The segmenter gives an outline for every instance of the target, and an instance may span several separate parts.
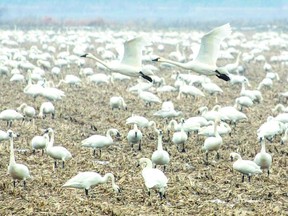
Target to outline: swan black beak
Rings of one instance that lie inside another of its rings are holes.
[[[157,57],[157,58],[151,60],[154,61],[158,62],[160,58],[161,57]]]
[[[230,158],[231,162],[233,162],[233,157],[231,155]]]
[[[87,57],[88,54],[86,52],[86,54],[79,56],[82,57]]]

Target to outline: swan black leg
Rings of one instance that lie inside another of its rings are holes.
[[[149,81],[150,82],[152,82],[153,81],[151,77],[144,74],[143,73],[141,70],[139,73],[141,76],[143,78]]]
[[[244,181],[244,175],[242,175],[242,184]]]
[[[62,161],[62,168],[66,167],[65,166],[65,161]]]
[[[85,195],[88,196],[88,189],[85,189]]]
[[[23,184],[23,188],[26,189],[26,181],[24,179]]]
[[[57,166],[57,161],[54,161],[54,167],[56,170]]]
[[[251,176],[249,174],[248,179],[248,181],[251,182]]]
[[[15,189],[16,186],[16,182],[17,181],[13,180],[13,185]]]
[[[225,74],[221,74],[220,72],[216,70],[215,73],[216,71],[216,76],[221,79],[225,81],[229,81],[230,79],[230,77]]]

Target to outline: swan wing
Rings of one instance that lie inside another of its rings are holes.
[[[129,65],[137,67],[141,67],[142,65],[142,50],[145,43],[145,41],[143,37],[137,37],[135,38],[125,42],[124,45],[124,55],[121,62],[123,64]]]
[[[212,66],[216,66],[216,60],[217,60],[221,42],[228,36],[232,33],[231,28],[229,23],[226,24],[219,27],[215,28],[203,36],[201,40],[201,44],[199,52],[195,60],[195,62],[203,63],[204,64],[208,64]]]

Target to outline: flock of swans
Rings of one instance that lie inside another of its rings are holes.
[[[34,45],[28,50],[19,50],[5,46],[5,40],[13,40],[20,45],[23,33],[11,32],[5,37],[0,37],[2,44],[0,55],[0,75],[3,83],[11,82],[11,88],[18,85],[23,89],[17,102],[19,107],[11,107],[6,109],[7,105],[1,104],[0,120],[7,122],[6,129],[2,123],[0,134],[1,146],[10,141],[10,157],[8,172],[16,186],[16,180],[22,181],[26,188],[28,180],[33,181],[33,177],[30,173],[29,166],[15,162],[14,139],[18,139],[17,126],[27,127],[34,135],[29,145],[33,154],[40,150],[54,161],[54,169],[57,170],[59,160],[63,169],[69,169],[69,162],[77,152],[70,152],[68,143],[54,147],[54,129],[50,126],[43,128],[42,135],[36,134],[37,129],[43,120],[51,117],[51,122],[59,119],[58,110],[68,97],[65,91],[79,91],[88,86],[97,89],[100,95],[105,93],[111,86],[130,85],[126,92],[115,91],[109,101],[106,101],[106,108],[115,112],[115,118],[129,114],[125,125],[127,132],[109,126],[105,135],[97,134],[86,137],[79,142],[79,148],[84,147],[93,149],[93,156],[101,159],[101,150],[115,144],[116,140],[121,139],[131,146],[131,151],[138,153],[146,148],[149,136],[157,137],[157,148],[140,159],[135,157],[141,167],[144,184],[149,194],[152,189],[158,191],[161,199],[166,197],[166,191],[169,186],[169,178],[165,175],[174,175],[169,168],[174,159],[170,152],[174,145],[178,149],[177,154],[188,154],[193,148],[202,151],[204,164],[208,166],[215,162],[215,157],[207,157],[215,151],[217,163],[221,163],[221,153],[227,151],[226,136],[245,136],[245,131],[237,129],[239,125],[247,123],[251,119],[250,111],[265,103],[267,91],[273,88],[273,83],[279,81],[279,75],[273,71],[273,64],[287,65],[286,58],[279,56],[270,57],[271,66],[266,58],[260,58],[260,52],[269,49],[269,41],[255,45],[250,43],[251,52],[243,53],[234,47],[248,48],[241,33],[233,34],[229,23],[214,29],[193,41],[187,38],[185,42],[199,49],[189,60],[184,52],[163,57],[166,44],[174,47],[176,38],[169,36],[163,41],[157,34],[152,38],[159,47],[153,49],[145,37],[133,34],[134,38],[127,40],[127,36],[106,44],[106,48],[89,45],[90,41],[107,42],[104,37],[95,38],[92,34],[81,39],[72,36],[66,39],[71,42],[66,51],[55,52],[66,41],[61,37],[43,38],[39,46]],[[265,170],[271,175],[272,157],[265,146],[265,140],[271,142],[280,139],[282,145],[288,141],[288,108],[279,103],[255,133],[255,137],[250,137],[252,143],[259,142],[259,153],[249,160],[243,160],[237,147],[231,148],[229,153],[232,160],[237,159],[230,166],[243,175],[242,182],[246,174],[250,183],[252,175],[260,174]],[[65,187],[85,189],[86,196],[91,187],[111,180],[114,191],[118,193],[121,187],[116,184],[117,180],[111,172],[103,176],[90,170],[77,174],[61,186]],[[242,67],[251,63],[263,66],[263,79],[259,84],[257,89],[250,89],[249,73]],[[133,112],[135,100],[140,100],[143,113]],[[36,42],[40,38],[39,31],[25,39]],[[231,99],[226,96],[227,92],[231,89],[239,92]],[[231,62],[223,66],[217,66],[217,59],[226,60]],[[102,73],[95,73],[94,68],[88,67],[88,63],[94,64]],[[197,141],[202,147],[190,143],[193,136],[197,136]],[[116,54],[112,50],[119,50],[119,41],[125,49]],[[71,68],[77,68],[79,74],[69,74]],[[281,92],[278,97],[287,98],[287,92]],[[32,106],[42,100],[42,104],[37,109]],[[213,75],[221,79],[217,80],[221,85],[215,84]],[[225,106],[218,101],[226,101],[232,104]],[[145,110],[153,111],[153,115],[145,115]],[[206,99],[216,97],[208,103],[203,103]],[[56,48],[50,45],[50,41],[57,43]],[[135,81],[138,77],[138,84],[131,86]],[[228,54],[236,59],[231,61]],[[173,107],[180,101],[181,106]],[[191,112],[198,109],[197,115]],[[160,104],[162,109],[155,110]],[[204,104],[195,108],[195,104]],[[178,51],[181,43],[177,43]],[[137,144],[137,151],[133,146]],[[86,105],[82,105],[84,110]]]

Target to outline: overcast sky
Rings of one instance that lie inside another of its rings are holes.
[[[232,19],[264,19],[268,20],[288,18],[288,1],[284,0],[151,0],[153,1],[145,0],[82,0],[0,0],[0,19],[2,22],[8,20],[28,18],[42,19],[46,17],[51,17],[57,19],[74,19],[72,20],[101,18],[111,20],[121,21],[145,19],[154,21],[158,19],[163,21],[176,20],[185,20],[183,19],[198,21],[202,20],[207,21],[221,20],[228,21]]]

